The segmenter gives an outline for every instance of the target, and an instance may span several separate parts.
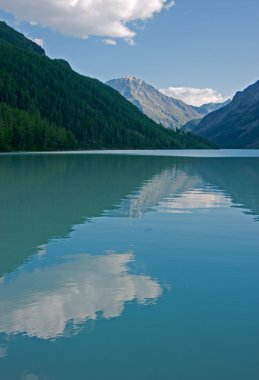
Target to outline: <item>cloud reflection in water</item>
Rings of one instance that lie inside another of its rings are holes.
[[[157,299],[162,293],[162,289],[158,282],[145,275],[130,274],[128,266],[134,259],[133,253],[119,254],[111,253],[111,254],[95,256],[82,254],[71,257],[68,262],[42,269],[38,268],[30,272],[23,271],[10,281],[4,281],[0,288],[0,332],[11,334],[19,333],[44,339],[54,339],[65,334],[68,322],[73,324],[74,330],[78,331],[80,325],[89,320],[96,320],[100,314],[105,318],[119,317],[123,313],[125,302],[134,301],[144,304]]]

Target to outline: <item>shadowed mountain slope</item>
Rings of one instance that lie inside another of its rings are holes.
[[[192,129],[197,134],[211,140],[223,148],[259,148],[259,80],[241,92],[237,92],[232,101],[226,106],[206,116],[196,127]]]

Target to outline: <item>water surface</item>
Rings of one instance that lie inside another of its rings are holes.
[[[189,157],[176,157],[175,153],[141,152],[93,154],[24,154],[0,156],[0,348],[0,379],[7,380],[122,380],[172,380],[245,380],[257,380],[259,376],[259,199],[259,160],[257,153],[215,151],[202,158],[195,152]]]

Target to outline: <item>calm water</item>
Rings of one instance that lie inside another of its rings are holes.
[[[188,152],[190,157],[171,157],[169,152],[154,156],[125,154],[72,154],[0,155],[0,380],[244,380],[259,380],[259,152],[235,152],[231,151],[208,153],[199,158],[197,152]]]

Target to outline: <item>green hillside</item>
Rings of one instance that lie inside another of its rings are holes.
[[[4,22],[0,22],[0,151],[7,151],[84,149],[125,148],[205,148],[210,145],[204,140],[193,135],[170,131],[158,125],[140,112],[137,108],[124,99],[119,93],[97,80],[80,75],[72,70],[67,62],[60,60],[52,60],[46,56],[42,48],[8,26]]]
[[[0,42],[7,42],[13,45],[21,48],[31,52],[38,53],[38,54],[45,55],[45,53],[43,49],[38,45],[29,39],[28,39],[22,34],[16,31],[10,27],[4,22],[0,21]]]

